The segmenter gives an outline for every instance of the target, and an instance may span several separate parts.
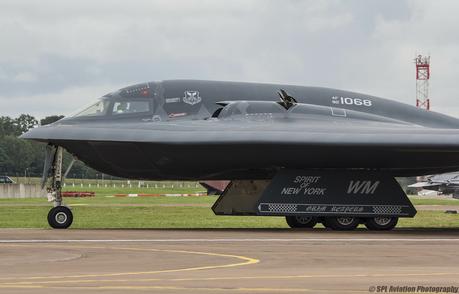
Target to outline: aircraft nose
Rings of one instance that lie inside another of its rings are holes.
[[[45,142],[52,137],[52,135],[55,131],[55,127],[50,127],[52,126],[46,127],[41,127],[33,128],[29,130],[23,134],[18,137],[21,139],[32,140],[41,141],[45,141]]]
[[[34,137],[34,132],[35,128],[31,129],[30,129],[26,132],[19,136],[20,139],[34,139],[35,135]]]

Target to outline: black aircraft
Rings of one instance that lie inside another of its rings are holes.
[[[290,227],[313,227],[318,221],[331,229],[344,230],[354,229],[362,222],[370,229],[385,230],[394,228],[399,217],[412,217],[417,212],[394,179],[395,176],[409,176],[447,172],[459,170],[459,119],[378,97],[335,89],[286,85],[192,80],[169,80],[158,82],[150,82],[127,87],[106,95],[84,110],[53,124],[32,129],[21,137],[48,143],[44,171],[44,184],[51,176],[49,191],[56,205],[48,215],[49,224],[56,229],[69,227],[73,217],[71,211],[63,205],[60,191],[63,179],[62,164],[62,152],[63,148],[88,165],[104,173],[125,178],[160,180],[232,180],[230,184],[213,206],[215,214],[234,215],[270,215],[285,216]]]

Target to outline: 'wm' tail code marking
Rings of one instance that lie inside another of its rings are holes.
[[[380,183],[380,181],[374,181],[376,182],[368,181],[355,181],[351,180],[349,184],[348,191],[347,189],[347,194],[374,194],[375,191]]]

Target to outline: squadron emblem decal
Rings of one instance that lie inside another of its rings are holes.
[[[183,102],[188,104],[193,105],[200,103],[202,99],[201,98],[199,95],[199,91],[185,91],[184,93]]]

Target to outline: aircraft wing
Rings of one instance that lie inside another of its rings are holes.
[[[437,129],[411,125],[391,123],[372,122],[361,120],[299,120],[295,122],[281,120],[215,120],[211,119],[194,121],[184,120],[179,120],[172,122],[158,122],[128,123],[118,124],[114,122],[108,123],[69,125],[63,124],[33,129],[21,137],[47,142],[69,140],[134,142],[165,143],[184,143],[203,144],[232,143],[249,144],[258,143],[316,145],[349,146],[353,145],[364,146],[390,146],[411,147],[415,149],[431,147],[459,152],[459,130],[453,129]]]

